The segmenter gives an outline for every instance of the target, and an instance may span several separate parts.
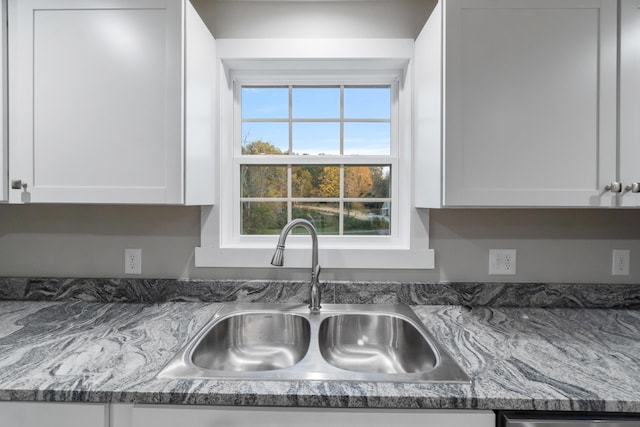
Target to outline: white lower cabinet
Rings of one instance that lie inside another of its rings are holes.
[[[108,404],[70,403],[24,402],[0,402],[0,425],[10,427],[109,427]]]
[[[495,414],[489,411],[390,409],[336,409],[314,408],[208,407],[202,406],[158,405],[136,405],[114,404],[112,408],[112,427],[173,427],[177,426],[202,427],[279,427],[286,426],[309,427],[343,426],[356,427],[381,427],[385,426],[422,427],[495,427]]]
[[[392,426],[415,427],[495,427],[495,414],[491,411],[457,410],[381,409],[343,409],[264,407],[224,407],[181,405],[146,405],[73,403],[25,402],[0,402],[0,425],[16,427],[182,427],[280,427],[285,426],[308,427],[345,426],[354,427],[383,427]]]

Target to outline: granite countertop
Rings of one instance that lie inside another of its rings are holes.
[[[512,409],[541,410],[640,412],[640,310],[625,309],[469,307],[461,305],[415,305],[411,306],[427,327],[473,379],[470,384],[419,384],[325,381],[160,380],[154,377],[165,364],[211,317],[221,304],[208,302],[116,303],[76,301],[0,301],[0,400],[72,401],[183,404],[401,408]]]

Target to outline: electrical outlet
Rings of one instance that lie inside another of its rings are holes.
[[[141,274],[141,249],[125,249],[125,274]]]
[[[489,254],[489,275],[516,275],[516,249],[490,249]]]
[[[630,272],[630,250],[614,249],[612,252],[612,275],[617,276],[628,276]]]

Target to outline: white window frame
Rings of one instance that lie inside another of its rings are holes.
[[[265,78],[263,72],[255,71],[231,72],[234,89],[234,111],[239,112],[241,108],[237,103],[241,86],[349,86],[376,86],[389,85],[391,89],[391,133],[390,154],[383,156],[342,155],[304,156],[289,155],[277,156],[242,155],[240,151],[241,120],[236,113],[234,120],[234,138],[221,146],[223,158],[232,160],[223,164],[221,170],[224,176],[233,176],[233,190],[221,192],[221,205],[231,203],[233,208],[220,211],[221,221],[224,225],[221,230],[223,245],[229,247],[274,247],[274,236],[254,235],[239,235],[241,215],[239,196],[240,192],[240,164],[298,165],[302,164],[317,165],[377,165],[383,158],[385,164],[391,165],[391,236],[365,236],[349,235],[335,236],[323,235],[319,236],[322,247],[334,249],[356,249],[367,247],[382,249],[405,246],[403,238],[409,234],[408,219],[410,196],[407,191],[401,191],[401,181],[398,165],[399,151],[398,108],[398,78],[397,74],[362,72],[358,75],[329,72],[318,73],[315,71],[302,77],[298,75],[279,74],[270,78]],[[234,146],[232,150],[228,151],[230,145]],[[405,207],[403,214],[400,207]]]
[[[220,103],[220,138],[218,142],[218,196],[216,205],[202,208],[201,247],[195,249],[195,267],[268,268],[278,236],[241,236],[236,234],[239,208],[234,192],[239,191],[239,167],[234,159],[235,139],[240,129],[240,120],[233,114],[236,109],[234,91],[240,84],[255,85],[391,85],[393,103],[392,132],[397,139],[397,145],[392,144],[391,164],[397,178],[392,180],[392,234],[388,236],[319,236],[319,260],[324,269],[434,269],[434,254],[428,245],[428,211],[415,209],[413,202],[412,122],[411,65],[413,41],[390,40],[381,45],[374,40],[336,40],[316,41],[332,55],[299,52],[295,41],[269,40],[217,40],[217,51],[221,60]],[[310,264],[310,237],[303,235],[292,235],[287,240],[285,267],[307,268]],[[324,156],[327,160],[342,164],[371,164],[371,158],[367,156]],[[309,159],[309,164],[318,164],[318,157]],[[234,186],[228,183],[233,176]]]

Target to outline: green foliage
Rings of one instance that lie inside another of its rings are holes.
[[[241,165],[241,193],[242,197],[260,197],[264,198],[281,197],[287,197],[287,172],[286,167],[270,165],[266,166],[254,165]]]
[[[388,198],[390,195],[390,174],[386,167],[372,167],[371,169],[372,187],[369,193],[368,197],[379,198]]]
[[[286,203],[256,202],[244,202],[242,205],[242,227],[241,234],[246,235],[264,235],[279,234],[281,230],[287,223],[287,212]]]
[[[316,192],[313,183],[313,178],[310,172],[307,168],[302,167],[298,168],[293,168],[292,183],[292,197],[310,197],[314,196]]]
[[[263,154],[276,155],[280,155],[285,154],[281,150],[270,143],[261,140],[257,140],[250,143],[243,142],[242,149],[242,154],[247,155],[256,155]]]
[[[344,234],[367,235],[389,235],[389,223],[383,219],[377,217],[365,220],[351,217],[344,216]]]
[[[261,197],[265,198],[278,197],[287,197],[287,172],[286,167],[281,166],[241,165],[241,193],[242,197]],[[270,143],[259,140],[246,145],[242,147],[243,154],[251,155],[256,154],[282,154],[281,151]]]
[[[319,210],[312,207],[306,207],[294,206],[292,210],[292,218],[301,218],[309,220],[314,226],[318,234],[327,235],[337,235],[339,231],[339,216],[335,213],[328,212]],[[303,229],[300,233],[307,233]]]

